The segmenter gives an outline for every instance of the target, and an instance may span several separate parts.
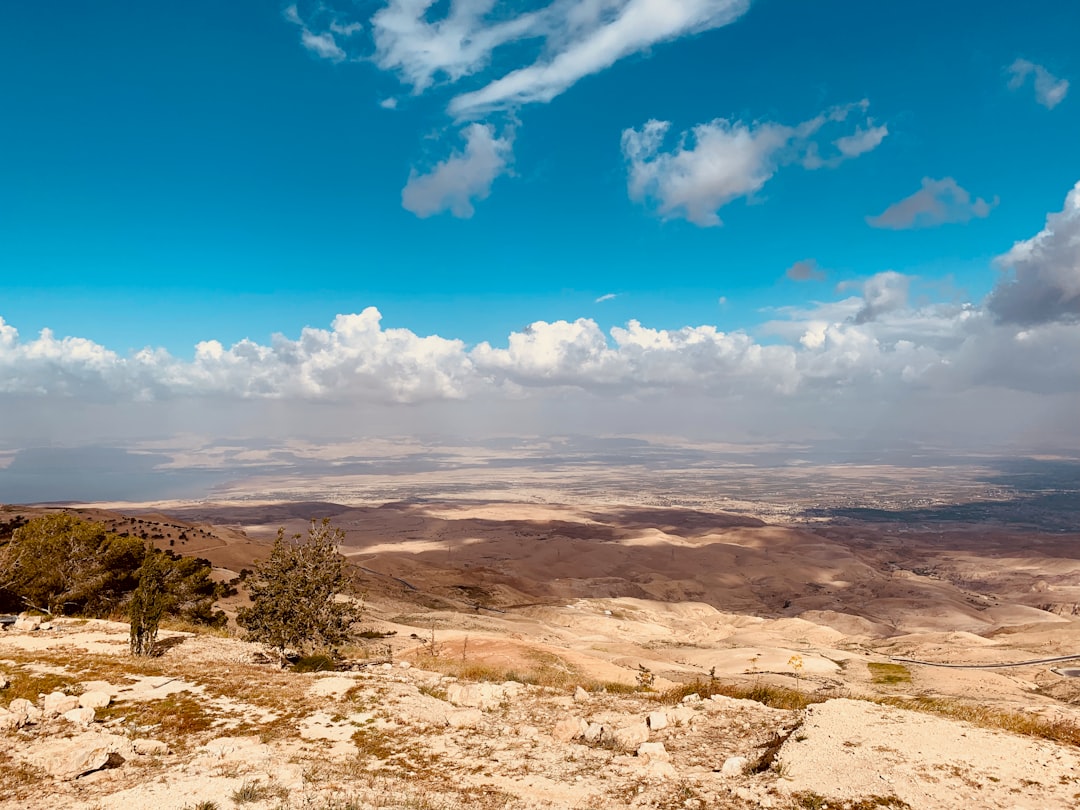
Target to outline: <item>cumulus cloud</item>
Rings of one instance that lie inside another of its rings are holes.
[[[639,129],[626,129],[622,134],[622,152],[629,165],[628,191],[632,199],[652,205],[663,219],[684,218],[702,227],[720,226],[719,209],[736,199],[754,195],[786,164],[801,163],[808,168],[837,165],[845,159],[864,153],[871,147],[865,142],[859,150],[848,145],[846,152],[833,141],[837,154],[822,157],[819,136],[826,127],[845,122],[852,113],[865,116],[866,101],[831,109],[794,127],[771,122],[753,123],[716,119],[681,134],[675,147],[668,152],[661,149],[672,124],[666,121],[650,120]]]
[[[825,279],[826,275],[825,271],[821,269],[815,259],[806,259],[795,262],[784,274],[789,279],[795,281],[821,281]]]
[[[1070,84],[1068,80],[1056,77],[1043,66],[1018,57],[1007,70],[1009,77],[1008,88],[1015,90],[1021,88],[1026,84],[1029,76],[1034,76],[1034,91],[1036,102],[1048,109],[1053,109],[1066,97]]]
[[[907,307],[911,277],[892,271],[886,271],[874,275],[863,283],[863,291],[864,304],[854,316],[855,323],[862,324],[878,319],[882,315]]]
[[[1080,182],[1067,194],[1063,210],[1049,215],[1043,230],[1030,239],[1018,242],[1005,254],[997,259],[999,266],[1008,273],[995,287],[988,300],[988,307],[1000,321],[1019,324],[1035,324],[1080,318]]]
[[[466,127],[461,133],[466,142],[464,152],[456,152],[426,173],[419,173],[414,168],[402,193],[402,204],[404,208],[423,218],[448,210],[457,218],[470,218],[474,213],[473,201],[487,198],[495,178],[507,172],[512,158],[513,133],[508,131],[496,139],[494,126],[475,123]]]
[[[998,203],[997,196],[990,203],[981,198],[972,199],[971,194],[960,186],[951,176],[938,180],[923,178],[921,190],[891,205],[879,215],[867,217],[867,223],[876,228],[896,230],[927,228],[950,223],[965,223],[975,218],[985,218]]]

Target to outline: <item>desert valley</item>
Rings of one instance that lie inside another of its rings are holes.
[[[460,464],[455,470],[239,477],[204,500],[3,506],[4,523],[61,509],[212,563],[216,579],[235,582],[267,554],[278,527],[302,533],[311,520],[327,518],[345,533],[340,549],[363,600],[362,638],[347,648],[342,672],[287,671],[232,626],[213,634],[165,629],[159,657],[138,661],[127,656],[127,624],[97,620],[25,620],[0,635],[1,705],[26,697],[35,709],[0,737],[4,808],[326,808],[907,807],[1075,808],[1080,793],[1080,667],[1080,564],[1075,517],[1078,466],[1067,459],[909,467],[880,463],[799,465],[604,465],[594,458],[551,464]],[[49,715],[49,702],[101,691],[109,697],[80,721]],[[231,617],[247,599],[241,590],[218,603]],[[74,755],[98,751],[98,762]]]

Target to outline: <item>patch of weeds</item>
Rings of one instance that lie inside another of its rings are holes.
[[[32,765],[17,761],[8,754],[0,752],[0,782],[11,799],[20,799],[40,791],[42,784],[49,779],[47,774],[42,770]]]
[[[287,795],[287,790],[278,786],[264,785],[258,782],[244,782],[230,797],[236,805],[248,803],[260,802],[273,797],[284,799]]]
[[[135,704],[114,704],[98,712],[98,718],[102,720],[118,718],[129,724],[144,727],[156,727],[162,735],[169,735],[174,743],[185,744],[193,742],[192,736],[208,730],[212,727],[215,718],[208,713],[201,702],[188,694],[176,693],[154,701],[148,701]]]
[[[684,698],[692,694],[696,694],[703,698],[719,695],[734,698],[752,700],[773,708],[792,710],[801,710],[812,704],[825,702],[828,698],[811,694],[798,690],[761,683],[745,686],[726,684],[714,679],[707,681],[697,680],[672,688],[660,694],[659,698],[663,703],[677,704]]]
[[[801,723],[784,733],[774,732],[770,740],[762,746],[762,752],[756,761],[747,764],[746,773],[762,773],[773,767],[776,762],[776,758],[784,743],[801,727]]]
[[[443,686],[430,684],[423,684],[418,687],[418,691],[421,693],[440,700],[446,701],[448,696],[447,690]]]
[[[867,666],[871,676],[872,683],[882,685],[910,684],[912,680],[910,672],[907,667],[900,664],[876,662],[869,662]]]
[[[375,729],[367,728],[357,730],[352,736],[352,741],[356,746],[360,757],[382,760],[386,760],[397,751],[389,736]]]
[[[300,673],[337,671],[337,663],[331,656],[324,654],[312,654],[314,655],[303,656],[296,660],[291,667],[292,671]]]
[[[184,810],[219,810],[219,805],[215,802],[211,800],[204,800],[192,805],[185,805]]]
[[[8,672],[10,683],[3,693],[4,699],[8,704],[12,700],[23,697],[36,705],[39,700],[39,694],[48,694],[54,692],[62,692],[70,694],[77,694],[82,691],[75,676],[23,671]]]

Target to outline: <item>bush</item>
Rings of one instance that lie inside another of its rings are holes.
[[[360,619],[362,610],[349,600],[340,600],[337,596],[351,592],[351,582],[345,570],[345,560],[337,552],[337,545],[344,540],[344,531],[330,526],[329,518],[319,522],[312,520],[306,540],[298,534],[287,540],[283,528],[279,531],[269,558],[257,564],[247,583],[252,604],[238,612],[237,623],[246,630],[250,640],[267,644],[278,652],[279,660],[284,662],[286,649],[295,649],[305,654],[321,651],[331,651],[350,640],[352,624]]]

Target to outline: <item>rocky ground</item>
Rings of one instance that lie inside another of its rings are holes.
[[[1080,802],[1080,751],[1075,746],[851,697],[820,695],[826,676],[806,672],[795,694],[814,693],[823,701],[794,709],[772,708],[756,701],[713,695],[709,681],[666,691],[648,690],[584,675],[563,658],[534,656],[548,677],[505,681],[478,644],[450,647],[413,642],[411,660],[374,645],[355,671],[328,673],[284,672],[253,645],[227,638],[166,631],[160,657],[140,661],[128,657],[126,624],[64,620],[33,629],[27,622],[0,636],[0,807],[37,810],[271,808],[679,808],[1075,808]],[[832,695],[855,694],[833,686]]]

